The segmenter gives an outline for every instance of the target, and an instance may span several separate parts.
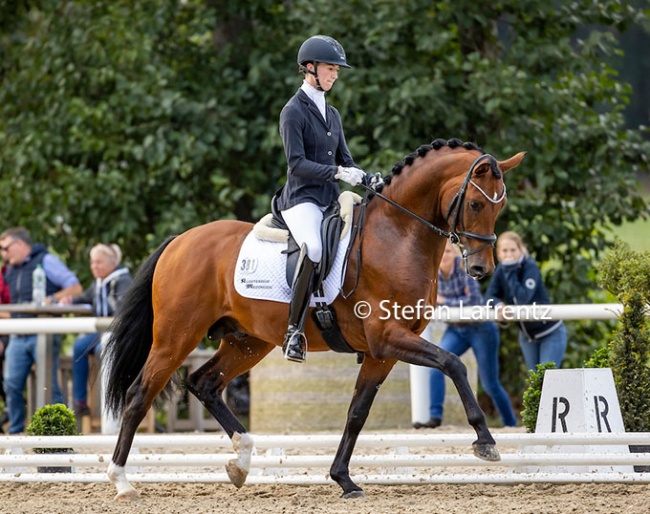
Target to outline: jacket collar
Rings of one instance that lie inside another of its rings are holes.
[[[297,97],[305,106],[319,121],[325,128],[329,128],[329,121],[327,122],[324,120],[318,108],[315,104],[302,89],[299,89],[296,95]],[[326,112],[328,109],[328,105],[326,102]],[[328,115],[328,120],[332,119]]]

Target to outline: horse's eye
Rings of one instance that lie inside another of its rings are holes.
[[[477,212],[479,212],[481,209],[481,204],[478,202],[474,201],[470,201],[469,203],[469,207],[472,211]]]

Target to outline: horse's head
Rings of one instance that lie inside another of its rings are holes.
[[[448,225],[449,239],[461,247],[466,272],[477,279],[494,272],[494,258],[492,249],[496,240],[494,230],[497,217],[507,202],[506,191],[503,175],[518,165],[526,153],[521,152],[504,161],[498,161],[490,155],[476,151],[454,153],[457,157],[451,172],[446,175],[451,177],[441,194],[441,206],[444,211],[444,217]]]
[[[496,240],[494,232],[496,218],[506,203],[506,191],[503,175],[520,163],[526,153],[521,152],[504,161],[498,161],[474,144],[452,139],[448,141],[436,139],[429,145],[424,145],[394,166],[391,174],[385,178],[384,200],[393,205],[384,207],[386,214],[395,217],[395,223],[402,227],[407,226],[408,214],[413,221],[408,225],[418,232],[414,237],[422,239],[424,233],[443,235],[461,247],[466,271],[477,279],[494,271],[493,246]],[[427,243],[423,241],[423,251],[439,252],[438,257],[443,253],[438,240],[428,238],[432,246],[427,251]]]

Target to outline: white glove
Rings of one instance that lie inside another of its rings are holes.
[[[358,168],[352,167],[343,167],[339,166],[338,171],[335,175],[335,178],[343,181],[353,186],[355,186],[362,182],[363,178],[367,175],[365,172]]]

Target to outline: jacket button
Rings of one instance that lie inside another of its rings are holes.
[[[331,136],[333,134],[331,132],[327,132],[327,136]]]
[[[332,155],[332,151],[328,151],[328,155],[331,156]]]

